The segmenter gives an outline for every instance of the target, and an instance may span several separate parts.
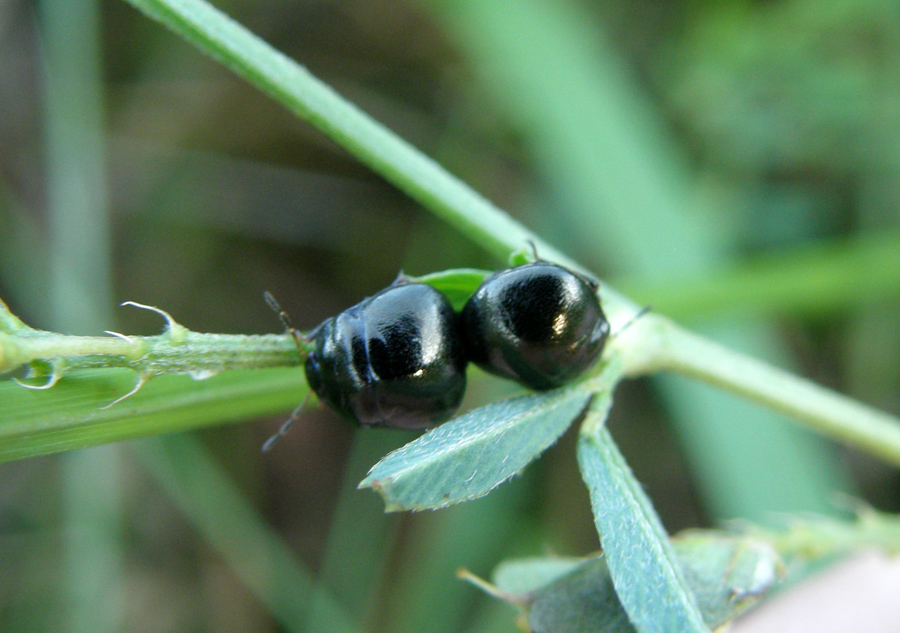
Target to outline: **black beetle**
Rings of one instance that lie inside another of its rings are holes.
[[[307,357],[305,368],[308,383],[319,398],[343,416],[362,425],[410,429],[427,428],[448,420],[458,409],[466,388],[465,368],[467,363],[457,315],[445,297],[431,286],[400,281],[324,322],[306,336],[307,340],[315,341],[315,349]]]
[[[469,360],[488,372],[517,381],[531,389],[546,390],[561,386],[573,380],[587,369],[600,355],[609,336],[610,326],[600,306],[597,294],[598,283],[584,276],[549,262],[538,261],[495,273],[486,278],[465,305],[462,312],[463,335]]]

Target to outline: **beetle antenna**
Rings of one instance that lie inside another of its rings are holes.
[[[616,332],[612,336],[612,338],[616,337],[626,330],[631,326],[639,319],[647,314],[652,310],[652,306],[648,305],[643,308],[636,313]]]
[[[308,401],[311,392],[308,392],[304,398],[291,414],[287,420],[282,424],[278,431],[265,441],[261,448],[261,452],[269,452],[275,444],[288,433],[295,420],[298,419],[302,410]]]
[[[277,314],[280,321],[285,328],[286,332],[290,334],[298,348],[302,353],[301,342],[304,338],[299,331],[291,323],[288,313],[282,308],[278,302],[270,292],[264,291],[263,296],[268,306]]]

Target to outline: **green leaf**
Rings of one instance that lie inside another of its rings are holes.
[[[611,396],[607,394],[595,398],[584,421],[578,443],[578,458],[582,475],[589,489],[594,518],[617,594],[636,629],[641,633],[656,631],[702,632],[708,631],[694,598],[686,583],[665,531],[648,498],[634,477],[604,424],[611,402]]]
[[[637,630],[631,623],[614,589],[605,557],[579,558],[557,558],[553,557],[507,561],[499,566],[493,576],[498,595],[510,595],[517,604],[525,604],[530,629],[534,632],[572,633],[582,631],[610,633],[633,633]],[[683,568],[690,590],[696,595],[704,621],[712,628],[717,628],[733,620],[752,606],[775,586],[781,571],[781,560],[770,544],[752,537],[724,535],[715,532],[695,531],[672,539],[672,547]],[[523,600],[518,597],[525,593],[530,594]]]
[[[199,381],[186,376],[162,376],[150,381],[130,396],[109,406],[135,387],[138,377],[135,372],[123,369],[85,370],[69,373],[50,389],[40,390],[27,389],[12,381],[0,381],[0,462],[46,454],[150,435],[188,430],[225,422],[240,422],[252,417],[288,410],[302,400],[305,391],[302,373],[295,369],[276,369],[231,371]]]
[[[529,627],[533,633],[634,633],[635,630],[615,592],[604,557],[599,557],[586,561],[566,575],[538,591],[531,602],[528,618]],[[682,630],[659,628],[660,632],[666,630],[678,631]]]
[[[506,560],[499,564],[492,573],[492,583],[502,592],[511,596],[520,596],[535,592],[555,581],[566,576],[590,559],[582,557],[557,557],[553,556]]]
[[[460,311],[467,300],[487,276],[491,274],[490,270],[468,269],[454,269],[436,272],[416,277],[408,277],[412,282],[429,284],[446,296],[455,310]]]
[[[435,509],[484,496],[499,484],[516,474],[559,438],[577,416],[583,411],[591,396],[590,392],[580,385],[518,397],[481,407],[432,430],[388,455],[374,466],[359,486],[372,488],[383,496],[388,511]]]
[[[719,627],[732,620],[751,607],[771,589],[783,574],[783,567],[780,556],[770,544],[752,537],[723,535],[696,530],[679,535],[672,540],[673,547],[681,563],[685,578],[695,597],[705,620],[712,628]]]

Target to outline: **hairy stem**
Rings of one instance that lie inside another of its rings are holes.
[[[657,371],[674,371],[728,390],[787,414],[815,431],[878,456],[900,467],[900,419],[866,405],[757,359],[741,354],[691,332],[658,315],[648,315],[614,343],[623,356],[627,374],[631,376],[643,375]]]

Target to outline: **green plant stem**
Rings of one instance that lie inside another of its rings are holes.
[[[543,258],[586,272],[584,268],[545,242],[430,158],[350,103],[300,65],[276,50],[226,15],[202,0],[126,0],[131,4],[160,22],[270,96],[293,113],[310,123],[366,165],[501,260],[534,242]],[[635,305],[605,287],[604,300],[613,313],[624,308],[632,312]]]
[[[149,376],[167,374],[217,372],[226,370],[294,366],[300,364],[301,356],[291,335],[238,335],[201,333],[186,331],[176,338],[166,334],[155,336],[103,337],[73,336],[43,332],[33,335],[13,335],[0,333],[0,372],[11,371],[19,366],[38,361],[63,364],[61,369],[129,368]]]
[[[0,332],[10,332],[31,329],[11,312],[6,304],[0,298]],[[0,360],[0,366],[2,366],[2,360]]]
[[[868,507],[857,508],[859,513],[854,521],[849,522],[814,516],[793,518],[785,530],[758,530],[751,528],[749,532],[752,536],[766,540],[783,556],[789,559],[796,558],[813,561],[866,548],[876,548],[891,556],[896,556],[900,551],[900,520],[897,515],[880,512]]]
[[[741,395],[791,416],[817,432],[880,457],[893,465],[900,467],[900,419],[867,406],[852,399],[754,358],[741,354],[695,334],[658,315],[647,315],[613,344],[622,353],[627,375],[636,376],[658,371],[672,371],[698,379]]]
[[[202,0],[127,0],[227,66],[350,151],[357,158],[498,257],[506,257],[532,239],[544,257],[581,270],[579,266],[548,245],[416,149],[371,119],[301,67]],[[864,449],[900,466],[900,421],[802,379],[726,349],[679,328],[653,314],[644,318],[612,343],[624,357],[630,376],[671,369],[738,393],[795,416],[818,431]],[[604,286],[603,302],[615,322],[634,310],[634,304]],[[125,345],[119,366],[133,367],[135,346],[124,340],[120,343],[100,339],[104,345]],[[276,345],[285,355],[291,342],[284,335]],[[198,369],[230,369],[228,362]],[[0,339],[0,368],[4,362],[4,341]],[[6,327],[14,331],[18,323],[11,321]],[[299,363],[300,354],[294,349],[292,358]],[[235,337],[232,341],[249,340],[255,337]],[[189,333],[199,337],[217,336]],[[112,357],[105,356],[104,367]]]
[[[292,366],[299,364],[303,356],[311,350],[312,343],[301,338],[295,340],[290,334],[272,335],[232,335],[199,333],[188,330],[163,311],[147,306],[134,305],[157,312],[167,320],[163,334],[155,336],[128,336],[112,333],[107,337],[65,335],[31,328],[15,318],[0,301],[0,325],[7,325],[0,329],[0,374],[12,371],[23,365],[30,365],[30,375],[50,373],[49,386],[71,369],[126,368],[139,372],[144,379],[163,374],[192,374],[203,377],[226,370]],[[37,360],[51,367],[48,372],[33,365]]]

